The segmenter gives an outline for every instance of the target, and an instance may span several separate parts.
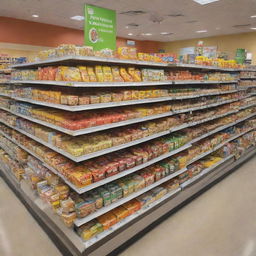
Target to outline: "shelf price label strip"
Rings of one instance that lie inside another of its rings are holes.
[[[178,85],[185,84],[183,85],[190,84],[205,84],[203,85],[212,84],[225,84],[229,83],[230,84],[239,82],[236,80],[225,81],[219,80],[221,81],[201,80],[178,80],[180,81],[175,80],[153,81],[130,82],[87,82],[59,81],[37,80],[10,80],[11,85],[12,84],[26,84],[47,85],[62,86],[74,88],[99,88],[104,87],[102,88],[113,87],[123,88],[126,87],[133,87],[152,86],[169,85],[173,85],[177,84]]]
[[[1,96],[9,97],[15,100],[29,103],[39,105],[45,106],[49,107],[68,111],[73,112],[87,110],[88,110],[117,107],[123,106],[134,105],[150,103],[154,103],[161,102],[177,100],[188,99],[197,98],[207,96],[211,96],[220,95],[238,92],[240,90],[231,90],[227,91],[211,93],[205,93],[193,95],[176,96],[172,96],[155,98],[151,98],[135,100],[124,101],[94,104],[83,105],[71,106],[65,105],[46,102],[34,100],[32,99],[19,97],[2,93],[0,93],[0,97]]]
[[[164,113],[139,118],[131,119],[119,122],[102,125],[96,126],[75,131],[64,128],[60,126],[55,125],[42,120],[25,115],[16,112],[4,107],[0,107],[3,110],[28,120],[59,131],[67,134],[73,136],[77,136],[91,133],[118,127],[137,123],[156,119],[171,116],[182,113],[190,112],[205,109],[222,105],[234,102],[239,101],[239,99],[233,99],[211,104],[206,106],[203,106],[192,108],[181,110],[176,110]]]

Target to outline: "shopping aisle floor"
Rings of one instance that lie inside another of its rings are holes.
[[[256,256],[256,194],[255,190],[256,184],[256,157],[245,164],[238,170],[216,185],[189,204],[170,217],[120,254],[120,256],[139,256],[143,255],[152,256],[165,256],[169,255],[180,256]],[[44,232],[2,180],[0,181],[0,256],[59,256],[61,255]]]

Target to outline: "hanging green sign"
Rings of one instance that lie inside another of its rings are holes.
[[[116,13],[115,11],[91,5],[85,4],[84,13],[85,20],[84,25],[84,29],[85,45],[92,46],[94,50],[100,50],[108,48],[108,49],[115,50],[116,48]]]

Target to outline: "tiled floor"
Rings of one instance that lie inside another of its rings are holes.
[[[126,250],[119,256],[139,256],[143,255],[150,256],[189,256],[256,256],[256,202],[256,157],[245,164],[237,171],[212,188],[188,205],[166,220]],[[2,180],[0,180],[0,256],[59,256],[60,254],[44,232]]]

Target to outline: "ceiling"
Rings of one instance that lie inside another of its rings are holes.
[[[256,27],[256,18],[251,18],[250,15],[256,15],[256,0],[221,0],[205,5],[201,5],[191,0],[84,0],[86,1],[78,0],[0,0],[0,16],[10,17],[50,24],[79,29],[83,29],[83,21],[70,20],[70,17],[77,15],[83,15],[83,7],[84,3],[92,4],[116,10],[117,12],[117,36],[140,40],[171,41],[212,36],[245,32],[252,32],[251,27]],[[141,11],[146,13],[134,15],[120,14],[129,11]],[[139,26],[126,28],[129,23],[134,23]],[[198,30],[207,30],[207,33],[197,33]],[[161,32],[173,33],[170,35],[161,35]],[[38,14],[39,18],[33,18],[31,14]],[[141,33],[151,33],[151,36],[141,35]],[[151,20],[157,20],[162,22],[154,22]],[[130,37],[128,33],[134,34]],[[243,26],[233,27],[237,25]]]

